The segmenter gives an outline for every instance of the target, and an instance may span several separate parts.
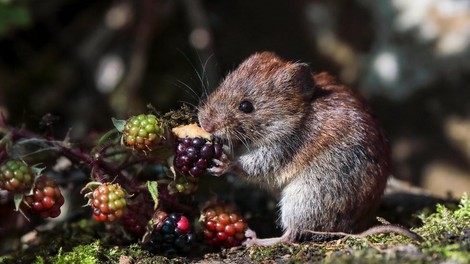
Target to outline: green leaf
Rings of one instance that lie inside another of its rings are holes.
[[[23,199],[23,194],[15,194],[14,197],[15,211],[18,211],[21,203]]]
[[[116,139],[116,134],[117,136],[118,132],[123,132],[121,131],[117,131],[117,127],[116,129],[112,129],[101,136],[99,140],[98,141],[98,146],[102,145],[107,142],[110,141],[112,141]],[[116,125],[116,124],[113,125],[117,126]],[[120,121],[122,121],[121,119]],[[114,121],[112,122],[114,123]]]
[[[102,185],[102,183],[97,181],[93,181],[88,183],[81,189],[80,193],[84,193],[84,192],[89,190],[90,191],[92,192],[93,191],[98,187],[101,185]]]
[[[156,181],[148,181],[147,184],[148,189],[151,195],[154,202],[154,209],[157,209],[159,204],[158,195],[158,182]]]
[[[44,167],[40,167],[39,168],[40,164],[35,164],[37,165],[31,166],[31,169],[36,177],[35,178],[39,177],[46,168]]]
[[[23,200],[24,196],[23,194],[15,194],[14,197],[15,211],[17,211],[21,213],[29,222],[30,220],[23,210],[21,210],[20,205]],[[29,206],[26,202],[25,204]]]
[[[112,120],[113,124],[118,131],[122,133],[124,129],[126,122],[126,120],[120,120],[113,117]]]

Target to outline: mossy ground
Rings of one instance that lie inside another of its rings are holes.
[[[103,226],[89,221],[84,220],[71,224],[67,224],[39,234],[35,245],[26,249],[0,257],[0,263],[136,263],[284,263],[300,263],[311,262],[336,263],[470,263],[470,198],[464,194],[457,207],[440,205],[431,213],[422,213],[419,217],[422,222],[422,226],[412,229],[424,238],[423,242],[414,241],[408,238],[391,234],[375,235],[364,238],[348,237],[337,240],[322,243],[280,244],[269,247],[262,247],[240,248],[224,250],[210,250],[202,246],[198,247],[187,256],[166,256],[148,252],[136,243],[125,243],[113,240],[112,236],[103,235]]]

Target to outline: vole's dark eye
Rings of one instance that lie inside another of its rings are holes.
[[[239,106],[239,110],[245,113],[249,113],[253,112],[254,108],[251,102],[246,100],[245,100],[241,102]]]

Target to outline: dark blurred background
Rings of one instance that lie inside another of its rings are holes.
[[[292,1],[256,0],[223,1],[209,0],[128,0],[106,1],[63,0],[31,1],[0,0],[0,110],[10,124],[36,130],[45,114],[50,113],[58,117],[55,134],[61,139],[71,127],[72,139],[80,139],[92,132],[102,132],[112,127],[111,117],[123,118],[147,110],[146,105],[150,103],[162,112],[177,108],[184,102],[197,105],[204,89],[213,90],[223,77],[249,55],[257,51],[270,50],[287,59],[310,63],[312,71],[329,71],[341,81],[361,91],[370,101],[376,114],[385,127],[392,143],[394,176],[430,190],[434,194],[445,196],[449,190],[457,197],[464,191],[470,191],[470,1],[464,0],[372,0],[302,0]]]

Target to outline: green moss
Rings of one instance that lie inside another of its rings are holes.
[[[246,250],[249,260],[255,263],[270,261],[275,261],[285,263],[303,263],[315,261],[319,261],[325,257],[326,248],[328,247],[328,243],[322,244],[305,243],[301,244],[284,244],[280,243],[275,245],[266,247],[251,247]]]
[[[412,263],[428,263],[424,256],[422,255],[412,247],[404,246],[406,247],[395,248],[383,251],[375,248],[369,248],[361,250],[355,250],[347,252],[334,252],[328,257],[324,259],[323,263],[357,263],[372,264],[387,263],[391,264]]]
[[[276,245],[265,247],[253,247],[249,249],[249,255],[251,259],[252,260],[257,261],[261,261],[273,259],[280,255],[281,251],[286,251],[286,248],[283,244],[278,244]],[[292,245],[288,245],[286,246],[290,248],[287,251],[289,252],[291,251],[293,246]]]
[[[7,257],[10,258],[3,261],[6,263],[48,263],[48,256],[56,256],[60,251],[65,252],[71,251],[75,247],[78,245],[86,245],[92,242],[98,238],[95,230],[97,230],[95,221],[83,220],[77,222],[69,223],[65,223],[51,230],[47,231],[39,232],[34,242],[25,249],[19,250],[15,252],[11,252]]]
[[[421,235],[425,240],[421,245],[421,249],[423,253],[437,260],[444,261],[449,261],[455,263],[470,263],[470,200],[467,194],[464,194],[461,199],[457,207],[450,205],[446,206],[438,204],[434,213],[423,213],[418,217],[422,220],[423,224],[420,228],[414,230]]]
[[[35,264],[47,263],[60,264],[84,264],[107,263],[119,263],[122,258],[126,259],[132,263],[179,263],[182,261],[172,260],[162,256],[152,256],[148,251],[142,250],[138,243],[123,247],[114,246],[105,244],[101,240],[97,240],[85,245],[78,245],[74,247],[69,251],[65,252],[61,247],[55,256],[40,256],[36,257]]]
[[[436,212],[429,215],[425,213],[421,214],[419,217],[423,222],[423,226],[414,230],[422,235],[428,243],[443,242],[448,242],[451,237],[462,233],[466,229],[470,229],[470,200],[467,194],[464,194],[459,203],[458,209],[454,210],[443,205],[438,204],[436,208]]]
[[[423,226],[415,230],[419,233],[426,239],[422,246],[422,250],[425,254],[433,256],[437,259],[455,262],[456,263],[470,263],[470,200],[467,194],[464,194],[457,208],[452,208],[441,205],[437,205],[436,212],[429,214],[422,213],[419,217],[423,222]]]
[[[99,258],[98,254],[100,250],[100,244],[98,240],[88,245],[81,245],[74,247],[72,251],[64,253],[60,247],[58,254],[47,261],[48,263],[61,264],[70,264],[75,263],[92,264],[99,263]],[[35,263],[40,263],[39,261]]]

